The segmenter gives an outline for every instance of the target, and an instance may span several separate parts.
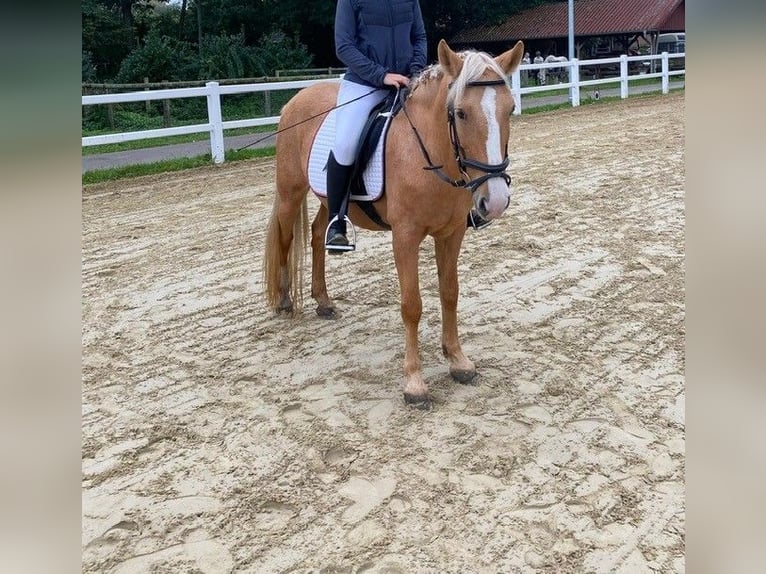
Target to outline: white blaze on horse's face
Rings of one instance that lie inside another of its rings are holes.
[[[505,146],[501,139],[500,121],[497,115],[497,90],[493,87],[485,87],[481,101],[481,105],[487,124],[487,130],[486,151],[488,164],[496,165],[503,162],[505,155]],[[487,180],[487,192],[485,196],[476,198],[477,205],[475,206],[483,217],[487,219],[494,219],[500,216],[508,206],[510,201],[510,186],[501,178],[497,177]]]

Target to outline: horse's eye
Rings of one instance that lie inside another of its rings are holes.
[[[464,120],[466,117],[466,116],[465,112],[461,109],[457,109],[455,112],[457,117],[460,119]]]

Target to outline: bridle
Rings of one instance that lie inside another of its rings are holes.
[[[463,179],[451,179],[443,170],[444,165],[434,165],[423,142],[408,113],[405,104],[406,96],[401,101],[403,110],[414,133],[427,164],[423,169],[431,171],[444,181],[455,187],[467,189],[473,195],[482,184],[491,179],[497,177],[503,178],[508,186],[511,182],[511,176],[505,171],[509,164],[509,157],[506,155],[503,161],[497,164],[489,164],[466,157],[464,149],[461,145],[456,124],[454,103],[450,102],[447,107],[447,115],[450,139],[457,164]],[[507,85],[505,81],[501,79],[494,80],[478,80],[466,83],[466,87]],[[467,168],[472,168],[485,173],[477,178],[471,179],[467,172]]]

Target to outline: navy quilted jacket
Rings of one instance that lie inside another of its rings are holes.
[[[418,0],[338,0],[335,18],[335,33],[336,55],[348,68],[345,79],[353,82],[381,88],[386,73],[393,72],[408,76],[414,75],[426,66],[426,36],[421,12]]]

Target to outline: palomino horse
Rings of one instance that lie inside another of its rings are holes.
[[[457,321],[458,284],[457,261],[472,206],[486,221],[499,217],[510,203],[510,178],[507,174],[510,118],[515,105],[507,79],[518,66],[525,51],[522,42],[496,58],[474,51],[454,53],[443,39],[438,46],[438,63],[425,70],[412,82],[403,110],[391,122],[386,144],[385,194],[374,205],[380,217],[391,227],[393,252],[401,293],[401,314],[405,328],[404,397],[406,402],[429,407],[428,388],[422,376],[418,344],[418,326],[422,310],[418,273],[418,249],[427,234],[434,238],[442,316],[442,347],[452,378],[468,384],[476,375],[475,365],[463,352],[458,338]],[[301,304],[303,251],[308,234],[308,160],[312,143],[325,112],[335,105],[338,86],[334,83],[319,83],[300,91],[282,110],[276,144],[276,194],[268,230],[264,267],[264,279],[269,306],[277,311],[290,313]],[[321,205],[311,225],[312,265],[311,296],[317,301],[317,315],[329,318],[336,317],[334,305],[326,289],[324,235],[328,220],[325,200],[321,197]],[[383,230],[352,203],[348,214],[354,225],[371,230]]]

